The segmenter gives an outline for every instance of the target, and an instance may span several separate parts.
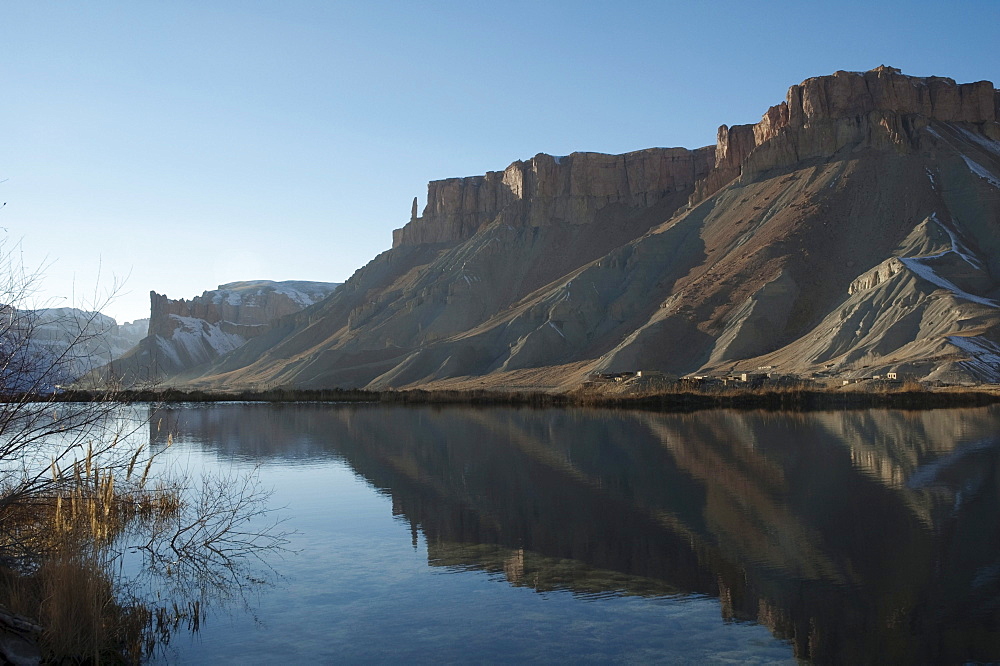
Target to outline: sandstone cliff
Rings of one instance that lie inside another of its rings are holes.
[[[393,245],[461,241],[468,239],[485,225],[494,221],[516,227],[548,225],[564,221],[574,224],[594,223],[596,211],[615,203],[634,209],[647,208],[671,194],[690,190],[696,182],[707,174],[712,162],[711,147],[692,151],[681,148],[654,148],[621,155],[577,152],[563,158],[540,154],[526,161],[516,161],[501,172],[489,172],[484,176],[446,179],[429,183],[426,206],[421,217],[415,217],[404,227],[393,232]]]
[[[305,312],[288,315],[246,345],[174,379],[190,386],[254,386],[262,382],[309,386],[415,386],[464,379],[466,385],[500,385],[530,374],[539,386],[573,386],[593,371],[658,370],[670,373],[744,370],[767,364],[798,375],[852,377],[892,370],[952,381],[1000,380],[1000,126],[997,121],[997,92],[989,82],[962,84],[940,77],[910,77],[886,66],[867,72],[839,72],[791,86],[785,101],[769,109],[758,124],[720,128],[715,146],[698,150],[656,149],[618,156],[575,154],[561,159],[542,155],[483,176],[432,182],[425,211],[394,234],[394,246],[358,271],[334,296]]]
[[[862,146],[916,148],[920,130],[933,120],[973,124],[988,137],[1000,139],[996,124],[998,116],[998,93],[989,81],[960,84],[949,78],[939,77],[920,78],[903,75],[898,69],[882,66],[866,72],[839,71],[830,76],[814,77],[789,88],[785,101],[769,109],[756,125],[720,126],[717,139],[714,171],[698,189],[696,198],[703,198],[737,177],[814,158],[827,158],[846,148],[855,150]]]

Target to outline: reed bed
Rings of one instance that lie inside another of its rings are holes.
[[[104,468],[90,447],[83,459],[74,462],[69,470],[60,470],[53,461],[51,473],[54,482],[49,492],[34,494],[24,501],[5,503],[0,511],[0,608],[36,622],[38,629],[30,639],[35,642],[45,663],[137,663],[150,654],[163,631],[191,613],[189,609],[154,608],[128,595],[112,564],[123,539],[137,524],[169,520],[183,508],[180,488],[149,479],[153,459],[138,448],[124,467]]]

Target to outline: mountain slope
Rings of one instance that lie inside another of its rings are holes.
[[[357,272],[333,298],[286,318],[242,348],[180,375],[175,381],[200,386],[251,385],[264,382],[306,386],[413,386],[462,376],[496,384],[513,372],[548,367],[551,384],[578,382],[591,371],[659,370],[674,373],[745,370],[768,364],[790,374],[852,377],[894,369],[916,376],[959,381],[1000,380],[1000,232],[1000,95],[988,81],[961,85],[941,77],[916,78],[882,66],[866,73],[842,72],[803,81],[754,125],[719,128],[716,146],[697,150],[656,149],[620,156],[576,154],[561,159],[542,155],[486,176],[431,183],[425,213],[394,234],[394,247]]]
[[[252,384],[260,380],[311,386],[366,384],[431,343],[446,340],[509,308],[530,293],[652,228],[684,204],[711,166],[712,150],[651,149],[619,156],[579,153],[559,159],[544,154],[485,176],[431,183],[425,213],[394,234],[395,246],[358,271],[330,300],[282,323],[274,331],[213,365],[212,374],[236,368],[236,375],[224,381]]]

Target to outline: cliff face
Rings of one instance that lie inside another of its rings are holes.
[[[539,227],[562,221],[578,224],[593,223],[598,210],[613,204],[620,204],[633,209],[648,208],[672,193],[688,190],[700,179],[705,177],[712,165],[713,149],[709,147],[693,151],[681,148],[655,148],[619,155],[592,153],[576,153],[561,158],[540,154],[526,161],[516,161],[501,172],[489,172],[484,176],[448,179],[429,182],[427,201],[422,216],[413,218],[406,226],[393,232],[393,245],[464,241],[485,225],[495,221],[515,227]]]
[[[330,295],[338,285],[330,283],[297,281],[274,282],[268,281],[245,281],[220,285],[217,290],[207,291],[191,299],[170,299],[165,295],[150,292],[151,310],[149,334],[169,338],[177,328],[178,318],[195,318],[213,325],[219,325],[229,333],[238,333],[246,338],[254,337],[264,330],[259,328],[278,318],[298,311]]]
[[[425,212],[394,234],[394,246],[358,271],[335,295],[308,311],[287,316],[258,338],[175,380],[193,386],[284,384],[303,386],[412,386],[458,382],[464,385],[574,386],[593,371],[660,370],[667,373],[749,370],[768,364],[790,374],[850,377],[893,371],[951,381],[1000,380],[1000,134],[996,89],[988,82],[957,84],[950,79],[909,77],[882,66],[867,73],[839,72],[791,86],[785,101],[768,109],[758,124],[719,128],[716,146],[700,150],[656,149],[616,156],[578,154],[558,159],[543,155],[479,177],[432,182]]]
[[[788,166],[807,159],[830,157],[847,147],[854,149],[864,146],[904,150],[918,148],[919,130],[934,121],[974,124],[987,136],[1000,140],[995,124],[1000,114],[1000,94],[989,81],[960,84],[949,78],[939,77],[920,78],[903,75],[898,69],[881,66],[866,72],[839,71],[830,76],[814,77],[789,88],[785,101],[769,109],[758,123],[751,125],[721,126],[718,133],[713,171],[697,189],[695,200],[701,200],[740,175],[749,176],[771,168]]]
[[[249,340],[265,333],[276,319],[301,310],[329,296],[340,285],[331,283],[299,281],[246,281],[226,284],[191,299],[171,299],[155,292],[150,293],[151,315],[148,321],[148,332],[132,351],[96,372],[100,376],[129,384],[160,380],[216,358],[243,345]]]

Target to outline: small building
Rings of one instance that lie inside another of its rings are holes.
[[[610,373],[592,373],[588,379],[593,382],[613,382],[620,383],[636,377],[642,377],[642,371],[626,371],[628,372]]]

